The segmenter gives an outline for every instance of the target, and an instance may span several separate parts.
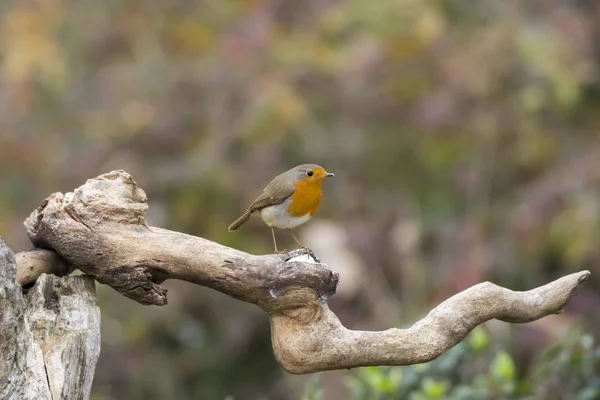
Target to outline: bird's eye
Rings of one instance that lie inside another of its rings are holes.
[[[313,174],[313,171],[310,170],[306,172],[306,175],[310,177],[313,176],[314,172]]]

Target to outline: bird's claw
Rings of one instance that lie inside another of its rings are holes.
[[[321,261],[315,254],[311,249],[305,246],[302,246],[298,249],[300,250],[304,250],[306,254],[315,260],[315,262],[320,263],[321,263]]]
[[[274,254],[284,254],[285,256],[285,261],[287,261],[293,258],[304,255],[307,255],[312,258],[315,262],[320,264],[322,263],[321,261],[315,254],[311,249],[305,246],[302,246],[297,249],[288,252],[284,251],[279,251]]]

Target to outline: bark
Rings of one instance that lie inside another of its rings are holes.
[[[89,180],[71,193],[51,195],[24,223],[34,245],[59,253],[61,262],[75,267],[141,304],[163,305],[167,304],[167,293],[160,285],[165,279],[180,279],[217,290],[238,299],[258,305],[270,316],[274,354],[282,366],[293,374],[374,365],[405,365],[425,362],[434,359],[459,342],[476,326],[493,318],[512,323],[529,322],[561,311],[579,286],[589,275],[588,271],[577,272],[527,292],[515,292],[487,282],[477,285],[450,298],[408,329],[391,329],[379,332],[354,331],[345,328],[327,305],[327,299],[335,293],[340,276],[323,264],[297,261],[302,250],[283,255],[252,255],[200,238],[146,225],[147,197],[130,175],[123,171],[114,171]],[[23,283],[36,279],[36,271],[53,270],[49,255],[36,258],[25,253],[21,257],[29,262]]]
[[[100,312],[96,303],[94,278],[83,276],[59,277],[43,273],[37,277],[35,285],[24,296],[22,287],[16,282],[16,261],[12,252],[0,237],[0,398],[9,400],[70,399],[89,399],[95,366],[100,352]],[[48,259],[28,253],[33,260]],[[24,264],[26,270],[32,265]],[[37,272],[38,264],[34,263]]]

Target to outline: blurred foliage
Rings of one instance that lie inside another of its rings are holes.
[[[495,0],[475,3],[453,0],[312,0],[296,2],[274,0],[138,1],[3,0],[0,9],[0,232],[16,252],[29,246],[21,221],[53,191],[70,191],[91,177],[119,168],[130,172],[149,197],[148,223],[193,234],[253,253],[271,252],[270,231],[254,220],[233,234],[226,228],[274,175],[302,162],[317,162],[337,174],[325,187],[323,203],[316,217],[299,230],[303,240],[342,275],[340,290],[329,302],[346,326],[358,329],[381,329],[414,321],[445,298],[485,279],[516,290],[525,290],[579,269],[598,270],[600,221],[600,87],[598,80],[600,53],[600,3],[589,0]],[[272,357],[267,319],[258,309],[211,291],[178,282],[167,282],[170,305],[160,309],[139,306],[103,287],[97,288],[103,313],[103,345],[94,386],[94,399],[258,399],[296,399],[303,395],[307,378],[284,374]],[[527,367],[544,347],[559,340],[565,327],[579,323],[595,337],[600,333],[600,282],[597,272],[589,279],[564,314],[524,326],[508,326],[492,331],[490,341],[504,344],[506,353],[492,365]],[[323,399],[346,399],[343,373],[321,374]],[[431,393],[453,389],[453,380],[434,376],[419,380],[419,391]],[[287,235],[278,236],[281,244],[294,245]],[[487,381],[500,378],[487,372]]]
[[[346,381],[350,391],[350,400],[392,400],[396,399],[419,400],[445,399],[450,400],[480,400],[503,399],[528,400],[539,399],[556,400],[560,399],[589,400],[600,398],[600,348],[590,334],[583,334],[578,330],[571,331],[563,343],[556,344],[545,350],[542,356],[526,371],[519,371],[513,359],[502,345],[490,343],[482,327],[477,327],[468,338],[437,359],[429,363],[406,367],[372,367],[360,369]],[[304,398],[317,400],[321,397],[308,395]]]

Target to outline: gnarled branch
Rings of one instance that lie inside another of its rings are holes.
[[[527,292],[515,292],[486,282],[459,293],[438,306],[409,329],[391,329],[380,332],[355,331],[346,329],[327,305],[326,299],[335,293],[339,276],[322,264],[294,261],[292,257],[303,253],[299,251],[286,255],[251,255],[201,238],[149,226],[145,222],[147,207],[146,194],[125,171],[114,171],[90,180],[72,193],[51,195],[24,223],[30,238],[36,246],[56,251],[67,262],[123,294],[143,304],[165,305],[167,301],[166,291],[160,285],[165,279],[180,279],[215,289],[238,299],[258,305],[269,315],[271,321],[273,349],[277,359],[288,372],[299,373],[373,365],[406,365],[432,360],[462,340],[476,326],[492,318],[510,322],[529,322],[561,311],[578,286],[589,274],[588,270],[573,274]]]

